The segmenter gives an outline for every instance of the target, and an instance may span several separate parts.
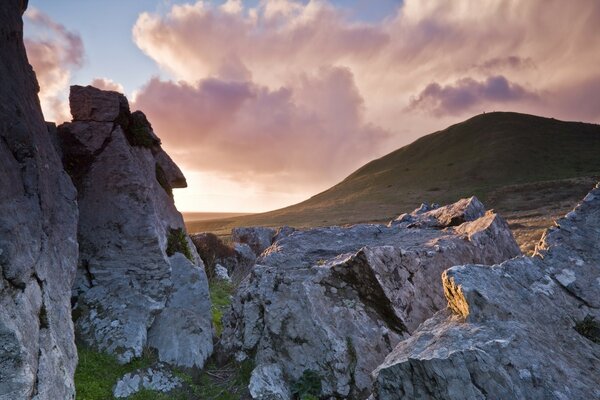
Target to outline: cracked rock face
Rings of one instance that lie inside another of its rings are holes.
[[[77,211],[75,190],[63,168],[49,135],[37,97],[38,86],[34,73],[27,60],[23,40],[22,14],[26,7],[26,2],[15,0],[0,1],[0,165],[0,332],[0,399],[74,399],[73,375],[77,361],[70,307],[70,289],[74,278],[77,261]]]
[[[347,228],[334,227],[292,232],[278,240],[265,251],[234,297],[231,311],[224,317],[223,348],[237,358],[254,357],[255,365],[249,388],[253,397],[259,399],[291,399],[295,385],[304,375],[320,381],[323,396],[364,400],[368,396],[372,382],[371,373],[400,340],[407,337],[423,321],[445,306],[440,273],[453,265],[475,262],[492,264],[519,255],[519,250],[505,221],[494,213],[468,215],[457,204],[443,208],[447,215],[455,213],[448,221],[464,220],[462,224],[445,228],[439,221],[432,228],[429,215],[415,215],[410,222],[386,225],[357,225]]]
[[[161,148],[159,140],[142,112],[130,113],[127,99],[121,94],[89,87],[74,86],[71,90],[70,100],[74,121],[57,127],[64,163],[77,187],[80,212],[79,229],[80,254],[78,271],[73,293],[77,301],[74,313],[77,335],[90,346],[115,354],[122,363],[141,356],[144,346],[155,348],[161,361],[188,367],[201,367],[212,351],[212,331],[207,280],[203,265],[185,232],[182,216],[175,207],[171,194],[172,187],[185,187],[185,179],[179,169]]]
[[[543,399],[600,399],[600,348],[598,331],[583,328],[585,321],[599,321],[600,315],[600,188],[590,192],[580,205],[546,233],[533,257],[519,257],[491,267],[468,265],[453,267],[443,274],[443,285],[449,308],[427,321],[408,339],[400,343],[374,373],[375,381],[373,395],[374,399],[506,399],[510,398]]]

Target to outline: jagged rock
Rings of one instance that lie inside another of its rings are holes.
[[[244,243],[233,243],[233,246],[225,243],[217,236],[212,233],[197,233],[191,235],[191,239],[209,271],[209,276],[213,277],[217,275],[217,264],[225,268],[230,281],[236,285],[246,277],[252,268],[256,260],[257,256],[250,246]]]
[[[258,256],[273,243],[273,240],[277,232],[276,229],[265,227],[240,227],[232,229],[232,238],[234,242],[240,243],[244,243],[250,246],[254,253]]]
[[[0,400],[25,399],[49,400],[74,398],[73,376],[77,360],[70,309],[70,288],[74,279],[77,260],[77,211],[75,190],[63,168],[48,133],[37,96],[39,88],[33,71],[27,60],[23,39],[22,13],[27,5],[27,1],[7,0],[0,3],[0,258]]]
[[[128,103],[125,97],[117,92],[105,91],[89,86],[85,87],[79,86],[73,86],[70,91],[69,100],[72,115],[74,121],[114,122],[123,114],[128,113],[129,109]]]
[[[144,346],[154,347],[158,351],[159,359],[177,365],[202,367],[212,350],[212,333],[207,280],[203,265],[185,231],[182,217],[173,203],[170,183],[178,180],[179,169],[163,153],[159,141],[142,112],[130,113],[126,97],[116,92],[106,92],[90,87],[73,86],[70,98],[74,121],[58,128],[64,163],[77,187],[80,212],[79,223],[79,266],[73,294],[77,301],[74,312],[77,334],[87,345],[115,354],[122,363],[141,356]]]
[[[319,377],[323,396],[364,400],[372,386],[371,373],[400,340],[406,337],[423,321],[445,306],[440,274],[448,267],[462,263],[466,260],[491,264],[521,254],[505,221],[491,212],[482,217],[455,227],[441,228],[412,228],[400,225],[356,225],[348,228],[332,227],[298,231],[277,241],[263,253],[247,279],[243,281],[234,297],[231,311],[224,317],[224,330],[221,341],[223,348],[239,360],[253,356],[256,367],[251,377],[251,391],[257,399],[289,399],[292,385],[306,374]],[[473,215],[465,215],[467,221]]]
[[[449,310],[440,312],[426,322],[408,339],[400,343],[375,372],[374,399],[534,399],[600,399],[600,337],[594,337],[593,321],[600,318],[600,189],[596,188],[590,193],[578,207],[547,232],[534,257],[520,257],[492,267],[469,265],[453,267],[443,274],[443,283]]]
[[[282,226],[277,229],[275,235],[272,240],[272,242],[274,242],[278,240],[288,236],[294,233],[297,229],[289,226]]]
[[[115,398],[126,398],[135,394],[144,389],[165,393],[172,391],[183,386],[183,381],[171,373],[165,365],[159,365],[151,368],[141,369],[134,372],[125,374],[117,383],[112,391]]]
[[[404,224],[410,227],[438,227],[457,226],[463,224],[464,222],[474,220],[484,216],[486,211],[484,205],[474,196],[470,198],[462,199],[456,203],[442,207],[436,204],[430,205],[422,204],[421,207],[409,214],[403,214],[395,220],[391,222],[391,225]]]

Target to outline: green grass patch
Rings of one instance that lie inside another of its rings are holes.
[[[197,380],[191,381],[188,376],[188,382],[190,382],[190,391],[194,399],[213,400],[238,400],[243,397],[243,394],[247,394],[247,388],[254,365],[252,361],[248,359],[240,363],[230,364],[219,367],[212,363],[207,365]]]
[[[193,257],[187,241],[187,235],[183,228],[178,228],[176,229],[169,229],[167,240],[167,247],[166,252],[168,256],[171,256],[177,252],[178,252],[184,255],[193,262]]]
[[[251,373],[254,367],[252,361],[248,360],[244,362],[218,367],[211,362],[194,378],[188,373],[178,369],[173,369],[173,374],[183,380],[184,387],[165,394],[149,390],[142,390],[127,399],[132,400],[191,400],[195,399],[212,400],[237,400],[242,397],[242,393],[246,393]],[[112,390],[118,380],[124,375],[140,369],[151,367],[156,361],[155,356],[150,353],[145,353],[142,357],[124,365],[120,365],[114,356],[92,350],[86,347],[78,346],[79,362],[75,374],[76,400],[113,400]]]
[[[119,364],[115,356],[95,351],[83,346],[78,346],[78,352],[79,362],[75,374],[76,400],[104,400],[113,399],[112,390],[118,379],[127,373],[132,372],[138,369],[150,367],[156,360],[155,356],[149,352],[144,352],[142,357],[124,365]],[[138,400],[145,399],[141,396]]]
[[[317,372],[310,370],[305,370],[302,375],[297,381],[293,383],[291,389],[294,399],[303,400],[311,400],[318,399],[318,396],[320,396],[322,389],[321,378]]]
[[[223,314],[231,304],[231,295],[233,294],[234,288],[232,284],[227,282],[215,279],[209,282],[209,286],[212,308],[211,310],[212,314],[212,321],[217,333],[217,337],[221,335],[223,329],[222,320]]]

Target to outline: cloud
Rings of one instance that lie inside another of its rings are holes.
[[[54,21],[47,15],[33,7],[27,10],[25,14],[26,30],[28,34],[24,40],[29,60],[35,70],[40,87],[40,99],[46,120],[61,122],[70,119],[67,102],[65,100],[65,93],[70,83],[72,71],[81,67],[84,59],[84,48],[81,38],[76,34],[68,30],[62,25]]]
[[[536,94],[529,91],[517,84],[511,83],[502,75],[489,77],[483,81],[477,81],[471,78],[463,78],[452,84],[442,86],[437,83],[431,83],[417,96],[410,101],[409,109],[423,109],[439,115],[448,114],[455,114],[472,111],[475,106],[481,109],[490,104],[501,104],[539,98]]]
[[[346,171],[356,168],[368,161],[389,134],[364,120],[363,102],[355,86],[351,72],[344,68],[320,69],[316,74],[299,75],[292,83],[274,90],[248,81],[238,82],[209,78],[194,84],[153,79],[138,93],[134,106],[145,111],[167,149],[187,168],[220,174],[230,179],[261,184],[265,187],[278,188],[300,186],[321,187],[343,177]]]
[[[208,171],[262,187],[279,183],[289,188],[289,192],[307,192],[311,181],[319,182],[320,188],[333,184],[360,164],[406,144],[424,134],[443,128],[484,110],[504,109],[565,118],[599,120],[600,115],[594,111],[600,97],[594,82],[600,81],[600,36],[596,32],[600,22],[600,1],[580,0],[575,7],[566,7],[562,0],[488,0],[458,0],[446,3],[435,0],[404,0],[394,12],[381,21],[368,23],[355,20],[347,11],[325,0],[260,0],[256,6],[237,0],[230,0],[219,7],[206,1],[171,6],[165,13],[141,13],[133,29],[133,38],[138,47],[157,63],[172,80],[152,80],[139,92],[138,107],[148,111],[154,125],[180,159],[193,171]],[[435,118],[425,117],[421,111],[430,112]]]
[[[124,89],[122,85],[108,78],[95,78],[90,84],[90,85],[102,90],[112,91],[116,91],[122,93],[124,93]]]

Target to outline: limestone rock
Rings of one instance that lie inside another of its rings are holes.
[[[401,224],[405,224],[411,227],[441,227],[458,226],[468,221],[472,221],[484,216],[486,211],[484,205],[474,196],[472,197],[463,199],[453,204],[442,207],[436,204],[430,205],[422,204],[420,208],[409,214],[403,214],[395,220],[391,222],[392,225]]]
[[[75,190],[58,157],[44,120],[37,95],[39,89],[35,75],[28,62],[23,42],[23,28],[22,15],[27,5],[27,1],[8,0],[0,2],[0,255],[0,400],[25,399],[49,400],[74,398],[73,376],[77,360],[70,309],[70,289],[74,279],[77,260],[77,211]]]
[[[119,93],[102,91],[95,88],[73,86],[70,98],[74,121],[61,125],[58,129],[64,164],[77,186],[80,213],[79,222],[79,266],[73,293],[76,303],[75,313],[77,335],[90,346],[115,354],[122,363],[140,356],[145,345],[157,348],[160,360],[178,365],[202,367],[212,350],[212,333],[207,280],[203,265],[185,231],[182,217],[173,203],[171,182],[177,181],[180,171],[164,153],[157,136],[152,132],[150,124],[141,112],[130,113],[126,98]]]
[[[374,399],[504,399],[508,398],[547,399],[600,399],[600,337],[594,337],[594,330],[584,327],[600,317],[600,188],[591,192],[575,210],[557,222],[557,226],[549,230],[539,245],[536,256],[516,258],[494,266],[468,265],[453,267],[443,274],[443,283],[449,310],[440,312],[426,322],[408,339],[400,343],[375,372]]]
[[[228,282],[231,282],[231,277],[229,276],[227,268],[226,268],[219,264],[218,263],[215,267],[215,277],[220,280]]]
[[[150,368],[142,369],[135,372],[126,374],[118,381],[113,390],[113,396],[116,398],[126,398],[131,396],[144,389],[165,393],[170,392],[182,386],[184,381],[175,376],[163,365],[160,365]]]
[[[121,114],[125,114],[129,107],[125,96],[117,92],[105,91],[92,87],[73,86],[71,89],[69,99],[72,117],[74,121],[115,122]]]
[[[247,279],[243,281],[234,297],[231,311],[224,317],[224,330],[221,341],[224,349],[240,360],[253,355],[256,367],[252,374],[251,391],[256,398],[289,399],[292,387],[306,374],[320,381],[323,396],[364,400],[369,393],[372,381],[371,373],[400,340],[406,337],[423,321],[445,306],[440,275],[447,267],[468,262],[495,263],[521,254],[505,221],[494,213],[487,213],[482,217],[455,227],[442,229],[438,227],[408,228],[404,225],[356,225],[348,228],[332,227],[297,231],[276,241],[263,253]]]
[[[234,242],[248,244],[257,256],[259,255],[273,243],[273,240],[277,232],[275,229],[266,227],[241,227],[232,229],[232,238]]]

